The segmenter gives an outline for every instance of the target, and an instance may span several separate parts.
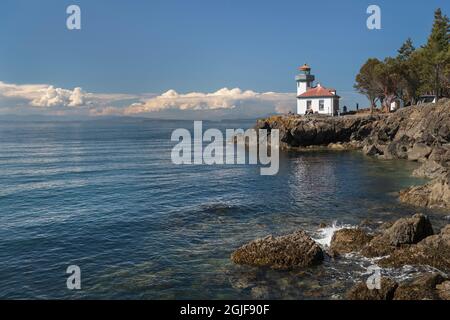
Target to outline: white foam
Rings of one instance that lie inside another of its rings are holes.
[[[355,226],[342,224],[338,224],[335,220],[332,225],[324,228],[319,229],[317,232],[317,238],[313,239],[322,246],[325,247],[329,247],[334,233],[339,230],[341,229],[348,228],[356,228]]]

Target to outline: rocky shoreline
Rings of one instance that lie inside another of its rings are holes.
[[[450,99],[442,99],[436,104],[427,104],[404,108],[392,114],[362,115],[354,115],[338,117],[332,117],[316,115],[307,116],[289,115],[275,116],[257,121],[256,129],[268,129],[269,134],[272,129],[278,129],[280,134],[280,148],[287,150],[296,150],[300,151],[320,149],[343,150],[361,150],[365,154],[382,160],[401,159],[418,162],[422,165],[413,172],[413,176],[430,179],[425,185],[412,187],[400,191],[399,196],[400,201],[417,206],[450,209]]]
[[[393,300],[450,299],[450,223],[436,233],[427,216],[419,213],[390,223],[385,223],[374,230],[363,227],[340,229],[334,233],[329,247],[321,247],[303,230],[279,237],[270,236],[255,240],[235,250],[231,256],[232,261],[239,264],[282,270],[310,267],[321,264],[325,257],[332,259],[345,259],[347,254],[355,254],[376,260],[376,265],[385,268],[399,268],[405,266],[428,266],[437,272],[417,274],[415,278],[399,283],[392,279],[382,276],[380,289],[371,288],[364,282],[357,283],[347,293],[345,299],[368,300]],[[431,179],[426,185],[410,187],[399,192],[399,201],[421,207],[450,209],[450,99],[445,99],[438,103],[405,108],[388,115],[345,116],[335,118],[320,116],[299,116],[295,115],[277,116],[257,121],[256,128],[269,130],[278,129],[280,133],[280,145],[283,150],[314,150],[318,149],[347,150],[361,150],[366,155],[376,157],[381,160],[400,159],[420,162],[421,166],[413,172],[414,176]]]
[[[392,279],[382,276],[380,288],[369,289],[367,282],[359,282],[347,291],[345,298],[355,300],[393,300],[450,299],[450,223],[435,234],[429,218],[422,214],[416,214],[410,217],[402,218],[392,223],[386,223],[373,230],[362,227],[340,229],[334,233],[329,247],[321,248],[303,229],[290,234],[278,237],[268,236],[264,238],[255,240],[237,249],[232,253],[231,258],[234,263],[251,266],[262,267],[278,270],[293,270],[315,266],[321,264],[326,256],[333,260],[340,259],[347,259],[347,254],[355,254],[368,258],[375,258],[376,265],[382,268],[400,268],[406,266],[430,266],[435,271],[431,273],[419,273],[412,279],[398,283]]]

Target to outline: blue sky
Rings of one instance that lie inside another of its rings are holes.
[[[367,104],[365,98],[355,94],[352,87],[356,73],[367,58],[393,55],[406,38],[411,37],[416,46],[424,43],[431,29],[434,9],[441,7],[446,14],[450,14],[450,2],[446,0],[408,1],[404,0],[382,1],[349,0],[343,1],[256,1],[252,0],[230,1],[203,0],[179,1],[107,0],[84,1],[43,0],[39,1],[2,0],[0,5],[0,80],[4,86],[11,84],[17,89],[26,84],[41,85],[27,89],[43,91],[46,85],[70,91],[78,87],[92,95],[89,108],[94,108],[96,103],[111,109],[134,102],[142,103],[169,90],[177,91],[173,98],[190,92],[213,93],[222,88],[238,88],[255,92],[294,93],[296,68],[306,62],[311,65],[316,78],[324,85],[336,88],[342,97],[341,105]],[[72,4],[80,5],[82,13],[82,31],[69,31],[66,27],[66,7]],[[380,5],[382,12],[382,30],[368,30],[366,26],[366,9],[371,4]],[[26,110],[26,98],[14,108],[18,98],[9,86],[9,92],[0,103],[4,113],[12,113],[16,110]],[[283,105],[289,104],[289,98],[279,95]],[[275,96],[263,102],[269,104],[276,100]],[[156,111],[161,116],[170,111]],[[64,110],[61,106],[55,106],[59,112]],[[38,103],[31,110],[48,109],[36,107]]]

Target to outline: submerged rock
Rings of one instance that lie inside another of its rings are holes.
[[[320,264],[324,258],[323,252],[319,245],[306,234],[306,232],[300,230],[292,234],[278,237],[268,236],[262,239],[255,240],[241,247],[232,253],[231,257],[232,261],[238,264],[242,264],[254,266],[264,266],[276,269],[291,269],[301,267],[306,267]]]
[[[335,232],[331,240],[330,249],[332,255],[336,255],[359,251],[370,241],[373,237],[369,235],[363,230],[359,228],[353,229],[341,229]]]
[[[427,275],[422,275],[416,278],[411,281],[399,285],[395,292],[394,296],[394,300],[439,300],[440,298],[439,292],[437,289],[437,285],[441,284],[445,279],[441,275],[437,274],[425,274]]]
[[[367,286],[366,282],[359,282],[354,286],[347,292],[346,297],[349,300],[392,300],[395,292],[398,286],[398,284],[390,278],[382,277],[380,285],[380,289],[371,289]]]
[[[269,291],[268,287],[264,286],[256,286],[251,289],[251,295],[253,299],[261,300],[270,298],[269,297]]]
[[[439,274],[435,273],[433,274],[421,274],[413,279],[403,282],[399,284],[390,278],[382,277],[380,289],[369,289],[365,282],[360,282],[351,288],[346,295],[347,299],[352,300],[433,300],[448,299],[450,281]]]

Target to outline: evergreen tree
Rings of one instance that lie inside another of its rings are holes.
[[[360,93],[365,95],[370,102],[372,112],[377,100],[381,102],[384,111],[389,111],[391,103],[397,98],[401,98],[406,104],[415,104],[419,95],[432,92],[436,97],[436,102],[440,96],[450,96],[450,19],[438,8],[434,15],[434,23],[426,45],[418,49],[414,47],[412,40],[408,38],[398,50],[398,55],[394,58],[389,57],[381,61],[374,58],[367,60],[356,77],[354,88]]]
[[[398,59],[402,61],[407,61],[415,51],[415,48],[411,39],[412,38],[408,38],[400,48],[398,51]]]
[[[411,104],[415,104],[421,82],[420,74],[419,70],[420,70],[421,57],[420,52],[417,52],[410,38],[408,38],[398,51],[397,61],[398,65],[398,70],[401,77],[400,90],[400,97],[405,103],[405,105]]]
[[[443,15],[441,10],[437,9],[435,12],[434,22],[432,30],[427,43],[424,48],[423,57],[423,75],[427,80],[429,89],[431,87],[437,100],[439,96],[443,95],[448,88],[445,87],[448,85],[448,65],[450,62],[450,48],[449,44],[450,36],[449,32],[450,30],[450,19],[445,15]]]

